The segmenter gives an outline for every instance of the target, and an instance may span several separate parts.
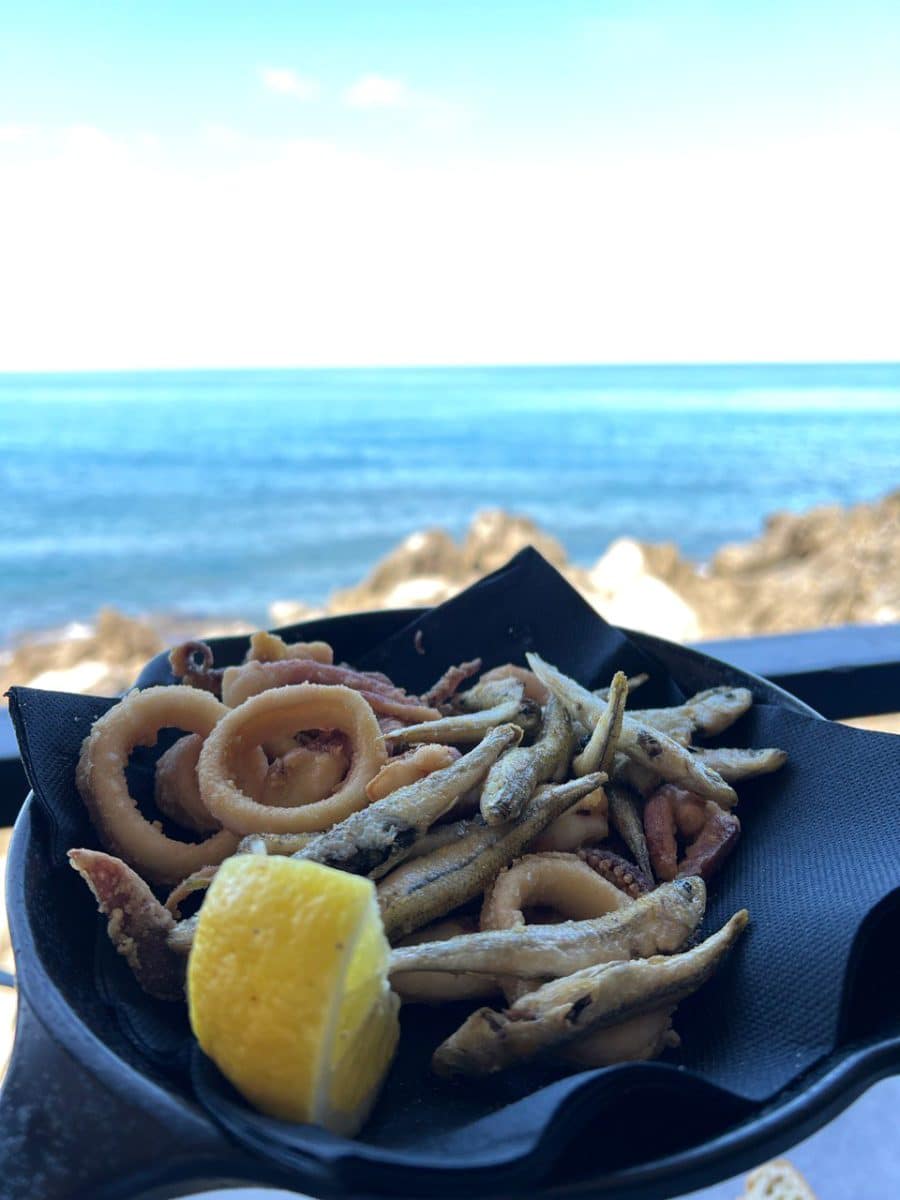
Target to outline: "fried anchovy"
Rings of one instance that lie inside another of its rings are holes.
[[[643,820],[640,802],[628,791],[615,785],[608,785],[606,789],[609,809],[609,819],[613,827],[622,839],[642,872],[652,881],[653,875],[643,825]]]
[[[126,864],[114,856],[87,849],[71,849],[68,856],[71,866],[81,875],[93,894],[100,912],[108,918],[107,932],[118,953],[124,957],[142,988],[155,997],[167,1000],[184,1000],[184,963],[168,946],[167,937],[177,925],[173,916],[155,897],[146,883]]]
[[[628,682],[623,672],[617,672],[612,680],[609,697],[605,709],[595,725],[588,743],[573,762],[573,773],[578,777],[595,770],[609,772],[612,766],[616,748],[621,735],[624,715],[628,694]]]
[[[383,874],[406,856],[416,839],[453,806],[457,799],[481,782],[492,765],[505,750],[518,744],[523,733],[516,725],[506,724],[491,730],[475,748],[452,764],[392,793],[362,810],[352,814],[329,830],[315,837],[293,856],[315,861],[357,874]]]
[[[719,775],[691,756],[689,752],[661,731],[655,730],[625,714],[618,748],[631,759],[654,770],[664,778],[696,793],[714,799],[724,807],[730,807],[738,800],[734,791]],[[529,652],[526,656],[530,666],[546,686],[558,696],[575,719],[593,727],[603,714],[607,706],[590,692],[546,662],[537,654]]]
[[[648,681],[650,677],[648,673],[642,673],[627,678],[627,689],[629,695],[638,688]],[[609,701],[611,689],[607,687],[594,690],[593,694],[600,699],[604,701]]]
[[[525,995],[503,1013],[481,1008],[437,1049],[431,1064],[439,1075],[481,1076],[497,1072],[558,1047],[568,1045],[583,1035],[680,1001],[703,985],[739,937],[749,918],[746,910],[741,910],[720,930],[689,951],[667,957],[607,962],[552,981]]]
[[[557,785],[541,787],[532,795],[519,821],[501,826],[475,826],[466,836],[428,855],[403,865],[378,886],[378,898],[386,933],[392,939],[400,938],[441,917],[483,892],[485,886],[545,828],[561,814],[606,780],[605,776],[597,774]]]
[[[774,772],[781,768],[787,760],[788,754],[781,749],[773,748],[744,749],[740,748],[698,748],[690,751],[695,757],[717,772],[729,783],[736,783],[744,779]]]
[[[711,736],[719,733],[730,726],[752,706],[753,695],[747,688],[720,686],[697,693],[681,705],[665,708],[634,710],[630,715],[650,727],[671,734],[682,729],[686,722],[692,735]]]
[[[550,925],[529,925],[501,930],[489,930],[440,941],[395,948],[390,955],[391,976],[419,970],[507,975],[520,979],[540,979],[557,978],[600,963],[677,951],[696,929],[705,911],[706,887],[701,879],[694,877],[666,883],[631,904],[597,918]]]
[[[493,825],[516,819],[521,813],[527,801],[537,786],[555,777],[559,769],[567,765],[572,749],[573,737],[570,720],[564,707],[558,699],[552,695],[543,709],[543,722],[540,736],[531,746],[510,749],[491,768],[481,793],[480,810],[486,822]]]
[[[392,989],[404,1003],[442,1004],[454,1001],[485,1001],[502,994],[499,980],[487,974],[477,974],[419,971],[411,970],[398,975],[390,981]],[[403,945],[413,946],[425,942],[439,942],[476,932],[478,928],[477,915],[447,919],[421,929],[404,940]]]
[[[512,722],[524,729],[533,727],[538,706],[523,698],[523,686],[514,680],[504,680],[487,685],[480,684],[458,698],[459,703],[476,691],[483,700],[494,700],[490,707],[470,707],[472,700],[465,701],[466,712],[393,730],[385,734],[385,743],[392,748],[400,745],[438,742],[449,744],[470,744],[479,742],[490,730],[502,724]]]

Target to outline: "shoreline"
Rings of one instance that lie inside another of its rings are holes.
[[[493,509],[476,514],[462,540],[437,527],[411,533],[375,565],[358,584],[332,593],[324,605],[313,606],[297,598],[263,598],[270,627],[289,625],[321,615],[440,604],[478,578],[498,568],[525,545],[534,545],[607,620],[679,642],[791,631],[854,623],[874,624],[900,622],[900,488],[877,501],[847,507],[824,506],[799,514],[780,512],[769,516],[760,535],[748,541],[723,545],[705,564],[685,558],[673,543],[642,543],[624,536],[601,548],[592,567],[571,562],[565,547],[528,517]],[[79,621],[17,635],[0,649],[0,695],[12,684],[112,695],[129,686],[144,663],[159,651],[186,638],[253,631],[258,623],[239,615],[229,618],[163,612],[134,616],[103,607],[90,622]]]

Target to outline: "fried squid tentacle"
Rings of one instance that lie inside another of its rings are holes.
[[[493,825],[516,819],[521,813],[530,796],[538,785],[556,777],[560,769],[565,770],[572,751],[573,737],[570,721],[564,707],[556,698],[551,696],[543,711],[543,721],[540,736],[531,746],[514,748],[503,755],[491,769],[481,793],[480,810],[486,822]]]
[[[107,932],[118,953],[123,956],[143,989],[151,995],[164,1000],[184,1000],[185,962],[169,949],[167,938],[176,925],[174,917],[154,896],[147,884],[120,859],[101,852],[85,849],[72,849],[68,855],[71,866],[79,873],[93,894],[100,912],[108,919]]]
[[[643,818],[648,848],[656,879],[671,880],[677,876],[700,875],[706,880],[716,872],[733,849],[739,837],[741,826],[737,816],[721,809],[711,801],[669,784],[662,787],[645,802]],[[680,834],[686,845],[684,855],[679,863],[676,834]]]
[[[250,662],[238,667],[226,667],[222,690],[223,702],[229,707],[236,708],[249,698],[269,690],[305,684],[328,686],[343,686],[362,695],[377,715],[396,718],[405,722],[425,722],[435,720],[442,715],[437,709],[422,703],[396,687],[379,674],[355,671],[348,667],[325,664],[312,659],[288,659],[274,662]]]
[[[422,697],[423,703],[437,707],[451,699],[466,680],[480,673],[482,662],[480,657],[457,665],[451,666]]]
[[[480,894],[501,868],[509,863],[551,822],[605,780],[603,775],[595,775],[557,785],[545,785],[534,793],[519,821],[505,826],[481,826],[474,822],[472,830],[465,836],[392,872],[378,887],[378,898],[386,933],[390,939],[400,938],[441,917]]]
[[[653,770],[665,778],[730,808],[737,800],[734,790],[717,774],[691,755],[687,749],[674,741],[661,731],[655,730],[626,714],[623,721],[619,747],[628,757]],[[574,718],[591,727],[603,716],[606,705],[590,692],[546,662],[537,654],[529,652],[526,656],[532,668],[550,690],[560,698]]]
[[[134,746],[154,746],[160,729],[176,727],[206,738],[227,711],[212,695],[201,690],[176,685],[132,692],[96,721],[82,745],[76,776],[76,784],[104,847],[130,864],[152,882],[175,884],[203,866],[218,864],[235,851],[238,839],[225,828],[203,841],[191,844],[174,840],[144,818],[128,790],[125,769]]]
[[[515,725],[505,725],[492,730],[473,750],[450,765],[390,794],[361,812],[354,813],[312,841],[295,855],[358,874],[383,873],[406,856],[417,838],[452,807],[458,797],[482,781],[490,767],[505,750],[518,743],[522,733]]]
[[[198,767],[201,794],[209,811],[227,828],[238,834],[316,832],[327,828],[368,804],[365,788],[387,760],[384,741],[372,709],[360,693],[344,687],[301,684],[262,691],[226,713],[204,745]],[[236,763],[240,756],[269,738],[292,734],[302,729],[340,731],[349,741],[351,760],[349,771],[335,793],[317,802],[286,807],[267,806],[257,802],[236,782]]]
[[[172,673],[184,685],[207,691],[219,698],[221,695],[224,670],[213,668],[214,656],[211,647],[205,642],[198,640],[184,642],[169,651],[169,662]]]
[[[745,909],[740,911],[720,930],[699,945],[683,953],[633,961],[617,961],[591,967],[546,984],[524,996],[503,1013],[480,1008],[435,1053],[432,1065],[438,1074],[448,1076],[484,1076],[574,1042],[579,1037],[632,1017],[673,1005],[699,988],[711,975],[739,937],[749,920]]]

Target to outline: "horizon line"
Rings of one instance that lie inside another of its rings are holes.
[[[900,359],[849,359],[843,360],[774,359],[760,360],[628,361],[562,361],[459,363],[404,363],[267,365],[97,367],[21,369],[0,369],[0,380],[20,378],[73,376],[123,376],[177,374],[212,374],[326,372],[414,371],[549,370],[599,369],[604,370],[644,370],[782,368],[790,369],[801,368],[900,368]]]

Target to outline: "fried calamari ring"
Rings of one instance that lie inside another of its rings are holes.
[[[534,852],[572,852],[586,845],[601,842],[609,836],[608,812],[608,802],[605,789],[601,787],[594,790],[571,809],[560,816],[535,840],[531,848]]]
[[[368,804],[365,787],[387,760],[383,737],[373,711],[361,694],[343,686],[303,684],[270,689],[254,696],[226,714],[203,746],[198,767],[201,796],[210,812],[235,834],[321,832]],[[236,763],[248,746],[256,746],[270,738],[294,733],[303,729],[329,730],[343,733],[350,743],[351,763],[346,777],[333,795],[314,803],[283,808],[262,806],[235,783]]]
[[[129,793],[124,771],[134,746],[154,746],[160,729],[176,727],[206,737],[228,710],[208,692],[178,685],[133,691],[95,722],[82,745],[76,776],[76,784],[104,847],[127,862],[152,882],[175,884],[204,866],[218,864],[235,851],[238,841],[232,832],[221,830],[200,843],[189,844],[167,837],[159,828],[144,818]]]
[[[382,799],[393,792],[425,777],[433,772],[449,766],[460,757],[460,752],[456,748],[439,744],[422,744],[388,761],[366,787],[367,798],[372,802]]]
[[[480,926],[482,930],[499,930],[525,927],[529,922],[525,909],[548,909],[566,919],[583,920],[595,918],[617,910],[631,903],[627,896],[578,857],[569,853],[547,852],[525,855],[499,874],[487,895],[481,913]],[[535,985],[505,976],[501,983],[508,1002],[512,1003]]]
[[[221,824],[209,814],[200,794],[196,770],[204,738],[197,734],[190,734],[181,738],[162,755],[155,766],[154,797],[156,805],[162,814],[187,829],[201,833],[207,833],[221,829]],[[268,763],[262,750],[256,748],[244,757],[241,766],[242,787],[256,797],[263,789],[267,775]]]

